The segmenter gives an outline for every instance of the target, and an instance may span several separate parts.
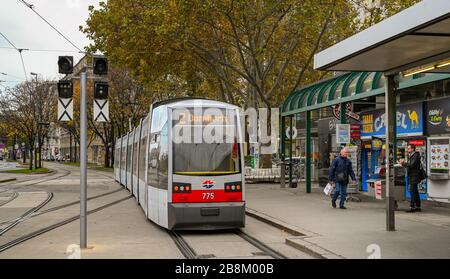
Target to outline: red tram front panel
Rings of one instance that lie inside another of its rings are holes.
[[[215,180],[207,179],[203,181],[201,186],[195,184],[193,190],[193,186],[189,183],[180,183],[174,182],[172,189],[172,203],[197,203],[220,202],[238,202],[243,200],[242,189],[242,184],[240,181],[236,182],[219,183],[222,185],[218,185],[213,181]]]

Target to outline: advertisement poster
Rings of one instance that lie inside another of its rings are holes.
[[[336,140],[337,144],[346,144],[350,143],[350,124],[336,124]]]
[[[450,98],[446,98],[444,99],[439,99],[427,102],[426,107],[427,105],[427,127],[428,135],[437,135],[446,134],[450,133]]]
[[[380,180],[376,180],[378,181],[375,181],[374,185],[375,191],[375,195],[376,199],[381,200],[382,198],[382,181]]]
[[[397,135],[402,136],[418,136],[423,135],[424,130],[423,119],[423,103],[414,103],[412,104],[399,105],[397,108]],[[369,139],[373,136],[384,137],[386,132],[385,117],[385,109],[377,110],[361,113],[361,139]]]
[[[449,169],[449,145],[431,145],[430,148],[431,153],[430,164],[431,162],[430,168],[431,170],[444,171],[448,171]]]

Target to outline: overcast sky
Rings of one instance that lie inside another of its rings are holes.
[[[83,55],[78,53],[76,48],[69,43],[19,0],[0,0],[0,31],[18,48],[25,48],[37,50],[63,50],[68,52],[22,51],[27,77],[31,79],[30,72],[36,72],[44,78],[54,79],[59,78],[57,66],[57,59],[59,55],[73,55],[75,64]],[[26,0],[29,4],[33,4],[36,11],[81,49],[89,44],[89,40],[79,30],[80,25],[84,26],[89,14],[88,9],[89,5],[99,6],[99,0]],[[25,75],[18,52],[13,48],[0,34],[0,78],[2,86],[13,86],[18,82],[25,80]]]

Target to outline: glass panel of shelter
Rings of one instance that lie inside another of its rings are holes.
[[[372,90],[372,86],[373,80],[375,76],[375,72],[373,72],[366,76],[366,77],[363,83],[359,92],[367,92],[371,90]]]

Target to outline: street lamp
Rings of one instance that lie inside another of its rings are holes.
[[[40,110],[39,108],[39,112],[37,122],[38,122],[36,126],[37,128],[37,139],[35,142],[34,157],[35,165],[35,169],[39,168],[38,167],[38,159],[37,155],[38,149],[39,151],[39,161],[40,163],[41,152],[39,147],[40,133],[40,127],[39,123],[41,120],[40,114]],[[33,72],[30,72],[30,75],[35,76],[35,82],[37,83],[38,78],[38,74]],[[40,108],[40,105],[39,107]],[[39,166],[40,168],[40,165]]]

